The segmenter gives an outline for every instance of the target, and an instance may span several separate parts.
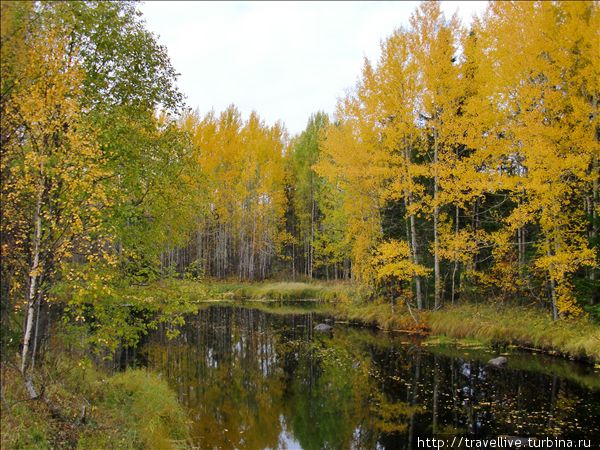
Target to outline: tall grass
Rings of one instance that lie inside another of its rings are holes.
[[[553,321],[547,314],[533,308],[498,305],[475,305],[465,304],[433,312],[428,316],[428,326],[432,334],[439,334],[459,338],[476,338],[489,343],[507,343],[562,354],[570,357],[600,361],[600,326],[583,319],[570,321],[566,320]]]
[[[146,286],[123,289],[121,294],[126,297],[146,298],[151,301],[162,303],[178,300],[182,303],[187,302],[215,300],[314,300],[332,302],[346,300],[361,294],[350,282],[310,282],[248,282],[208,280],[204,282],[168,279]]]
[[[350,302],[335,306],[335,314],[339,318],[365,324],[386,330],[406,331],[446,336],[461,339],[475,339],[485,344],[508,344],[584,360],[600,362],[600,326],[585,319],[553,321],[544,311],[526,307],[486,304],[462,304],[445,308],[435,311],[410,311],[403,305],[396,305],[393,310],[389,303],[377,303]]]
[[[304,300],[337,301],[348,295],[352,289],[351,285],[347,283],[338,283],[334,284],[322,283],[288,282],[235,283],[217,283],[208,284],[209,293],[219,298],[242,300],[248,299],[259,300]]]
[[[414,318],[404,306],[400,305],[393,306],[389,303],[374,301],[376,302],[358,302],[343,302],[335,305],[335,315],[340,319],[359,324],[363,324],[388,331],[398,331],[422,333],[425,331],[426,325],[427,312],[423,311],[420,315],[413,312]]]
[[[98,400],[98,407],[102,414],[102,420],[112,424],[119,434],[122,441],[133,444],[134,448],[140,447],[150,449],[166,449],[177,448],[185,444],[187,433],[186,415],[184,411],[166,382],[153,373],[143,370],[129,370],[110,377]],[[112,436],[102,445],[107,434],[101,427],[97,430],[92,430],[84,435],[79,442],[80,448],[110,448],[114,445]]]
[[[143,370],[131,370],[111,376],[97,370],[88,362],[71,360],[63,355],[47,362],[36,373],[35,381],[38,387],[43,387],[44,394],[61,413],[61,418],[54,417],[42,400],[29,400],[23,382],[16,365],[3,364],[2,371],[3,391],[1,448],[13,449],[77,448],[86,449],[107,448],[130,449],[174,449],[186,447],[189,436],[185,412],[166,382],[157,375]],[[86,414],[82,418],[82,408],[85,404]]]

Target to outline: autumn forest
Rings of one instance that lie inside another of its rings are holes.
[[[236,106],[202,115],[186,104],[166,49],[146,27],[135,2],[2,2],[1,81],[1,246],[2,408],[12,412],[3,427],[3,448],[26,448],[33,431],[18,418],[31,414],[19,396],[40,400],[35,415],[60,425],[42,432],[49,448],[118,448],[107,442],[96,447],[83,400],[113,398],[67,386],[45,389],[82,361],[99,373],[158,329],[176,338],[189,316],[213,300],[232,303],[252,299],[315,299],[333,318],[382,329],[530,347],[597,365],[600,360],[599,184],[600,130],[600,12],[597,2],[490,2],[485,12],[466,27],[455,17],[445,17],[438,2],[421,2],[407,25],[382,38],[379,58],[365,61],[356,85],[339,100],[334,115],[315,111],[300,134],[290,135],[282,121],[268,125],[257,112],[245,117]],[[126,448],[156,448],[140,428]],[[299,440],[303,448],[345,448],[346,440],[310,445]],[[106,427],[137,427],[118,423],[114,413],[106,413]],[[158,431],[184,442],[188,432],[165,429]],[[236,448],[265,448],[255,445],[240,440]]]

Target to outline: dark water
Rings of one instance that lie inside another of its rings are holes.
[[[314,312],[283,314],[242,307],[214,306],[203,310],[189,319],[177,338],[168,340],[166,330],[157,330],[136,353],[135,361],[163,374],[184,404],[189,408],[194,442],[200,449],[297,449],[404,449],[417,448],[417,438],[459,435],[493,437],[498,435],[578,438],[590,438],[600,442],[600,371],[570,362],[540,355],[520,353],[508,354],[509,366],[505,370],[486,367],[486,361],[497,354],[471,349],[425,344],[405,335],[390,335],[333,323],[332,334],[317,333],[312,329],[325,318]]]

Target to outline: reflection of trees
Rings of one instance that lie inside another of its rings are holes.
[[[245,449],[284,448],[289,434],[305,449],[350,448],[410,449],[416,447],[416,438],[430,436],[434,433],[470,433],[478,435],[575,433],[574,417],[582,424],[599,413],[600,398],[595,402],[585,401],[576,387],[559,377],[552,377],[531,371],[492,370],[483,363],[458,356],[434,355],[420,347],[416,341],[407,343],[386,335],[336,326],[333,335],[313,334],[313,328],[319,320],[313,314],[271,315],[262,311],[240,308],[212,307],[203,311],[183,328],[180,337],[167,342],[164,329],[149,337],[141,359],[168,379],[182,401],[189,407],[194,439],[200,448],[236,448]]]
[[[210,308],[201,312],[198,319],[188,324],[176,340],[166,343],[160,333],[146,346],[150,366],[164,374],[188,408],[192,419],[192,435],[201,448],[238,448],[251,449],[278,448],[281,426],[279,418],[282,407],[283,381],[281,371],[277,369],[273,341],[265,315],[255,310],[224,308]]]
[[[163,329],[150,338],[144,350],[149,366],[165,375],[182,400],[189,408],[192,421],[192,434],[200,448],[235,448],[253,449],[282,447],[284,432],[291,433],[304,449],[338,448],[374,448],[381,432],[394,433],[404,429],[408,412],[406,403],[395,401],[385,393],[378,390],[377,373],[368,354],[362,351],[354,334],[336,330],[335,338],[313,334],[314,323],[312,314],[283,317],[272,316],[257,310],[238,308],[210,308],[200,312],[198,318],[188,323],[174,341],[167,341]]]
[[[289,382],[285,405],[287,422],[303,449],[356,448],[375,448],[381,432],[394,433],[406,429],[406,418],[413,410],[404,402],[391,400],[387,394],[380,389],[377,373],[369,356],[354,339],[356,334],[338,330],[333,339],[324,337],[312,342],[291,343],[280,347],[287,356],[286,360],[297,368]]]
[[[288,386],[285,409],[287,422],[295,437],[304,449],[341,448],[350,448],[356,426],[364,419],[366,409],[360,393],[364,386],[356,388],[356,384],[366,383],[362,370],[354,371],[348,353],[338,348],[329,346],[322,341],[314,344],[305,343],[292,350],[297,357],[297,367]]]

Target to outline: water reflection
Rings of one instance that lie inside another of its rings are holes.
[[[457,433],[478,436],[515,435],[523,436],[556,435],[571,437],[590,437],[600,434],[600,390],[595,389],[595,373],[574,365],[567,367],[589,381],[586,387],[562,377],[534,370],[489,369],[482,360],[442,347],[424,347],[416,340],[336,324],[332,334],[316,333],[313,327],[326,318],[310,312],[299,314],[271,314],[257,309],[218,306],[205,309],[188,321],[178,338],[168,341],[165,329],[158,329],[136,353],[135,360],[164,374],[190,412],[193,440],[201,449],[260,449],[273,448],[332,449],[364,448],[407,449],[416,447],[417,437]]]

